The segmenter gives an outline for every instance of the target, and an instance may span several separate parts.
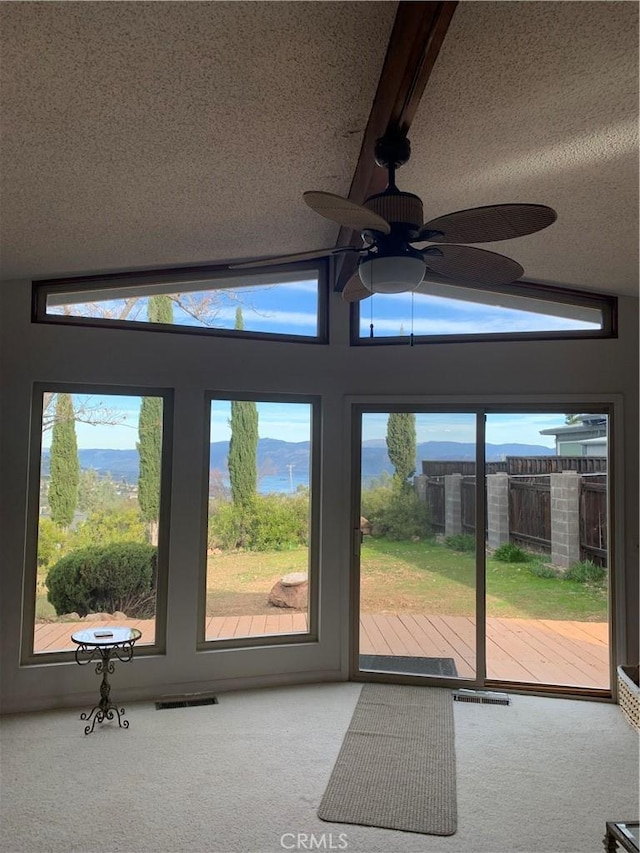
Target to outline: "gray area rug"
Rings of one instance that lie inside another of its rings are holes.
[[[357,824],[435,835],[452,835],[457,827],[456,779],[453,704],[451,691],[447,689],[398,685],[364,684],[362,691],[318,811],[318,816],[324,821]]]

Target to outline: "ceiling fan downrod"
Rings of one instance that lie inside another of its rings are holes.
[[[411,151],[410,140],[400,133],[388,133],[377,140],[374,151],[376,164],[388,170],[388,182],[385,190],[367,198],[364,205],[394,226],[393,232],[396,242],[407,243],[416,238],[424,221],[422,200],[416,195],[398,190],[395,181],[395,172],[410,159]]]

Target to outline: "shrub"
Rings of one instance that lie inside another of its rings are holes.
[[[593,563],[594,562],[588,560],[574,563],[564,574],[564,579],[575,581],[579,583],[583,583],[603,584],[606,579],[607,573],[606,569]]]
[[[444,543],[447,547],[455,551],[462,552],[473,552],[475,549],[475,537],[469,534],[455,534],[445,538]]]
[[[39,518],[38,530],[37,563],[38,569],[45,569],[54,562],[59,559],[66,553],[67,547],[68,534],[67,530],[54,523],[50,518]]]
[[[75,611],[83,617],[90,612],[114,612],[119,609],[134,618],[147,618],[155,614],[156,549],[148,544],[122,542],[100,547],[94,546],[71,552],[60,560],[50,569],[46,582],[49,600],[58,615]]]
[[[509,542],[498,547],[493,554],[493,558],[501,562],[514,563],[523,563],[531,561],[531,556],[517,545]]]
[[[308,489],[291,496],[279,494],[256,495],[247,506],[238,506],[228,501],[218,500],[211,502],[208,531],[208,547],[229,550],[244,548],[257,551],[289,549],[308,544],[309,516],[309,502]]]
[[[78,524],[75,530],[69,535],[68,550],[75,550],[92,546],[100,546],[122,542],[129,542],[148,543],[148,538],[145,524],[138,509],[128,508],[119,510],[103,510],[93,512],[85,521]]]
[[[280,550],[289,549],[308,543],[309,514],[309,505],[308,494],[300,493],[293,496],[286,496],[277,494],[259,495],[253,505],[253,516],[250,529],[249,546],[252,550]]]
[[[362,512],[372,525],[373,536],[381,536],[397,541],[428,537],[432,535],[430,508],[425,501],[420,499],[413,489],[390,485],[382,485],[363,491],[362,496]]]
[[[558,578],[558,572],[552,567],[543,563],[537,562],[532,562],[528,568],[528,571],[533,575],[545,579]]]
[[[373,525],[384,513],[387,508],[392,496],[392,478],[387,474],[383,474],[381,477],[371,482],[368,488],[362,490],[361,499],[361,513]]]
[[[245,547],[248,541],[248,532],[249,520],[246,512],[237,507],[230,501],[216,499],[210,502],[209,508],[208,531],[207,542],[210,549],[219,548],[223,550],[233,550]]]

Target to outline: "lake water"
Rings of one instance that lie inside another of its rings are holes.
[[[274,493],[284,493],[288,494],[295,493],[299,485],[306,487],[310,486],[308,475],[300,475],[293,472],[291,479],[288,474],[283,476],[275,475],[260,477],[258,483],[258,492],[262,494]]]

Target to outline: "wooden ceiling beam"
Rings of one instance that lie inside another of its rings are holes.
[[[350,200],[360,204],[369,196],[384,189],[386,185],[386,172],[375,164],[374,149],[377,139],[389,131],[408,132],[437,58],[458,2],[406,2],[399,3],[387,51],[348,196]],[[357,256],[344,254],[336,265],[336,290],[341,291],[357,267]],[[335,246],[349,245],[357,235],[350,229],[341,227]]]

